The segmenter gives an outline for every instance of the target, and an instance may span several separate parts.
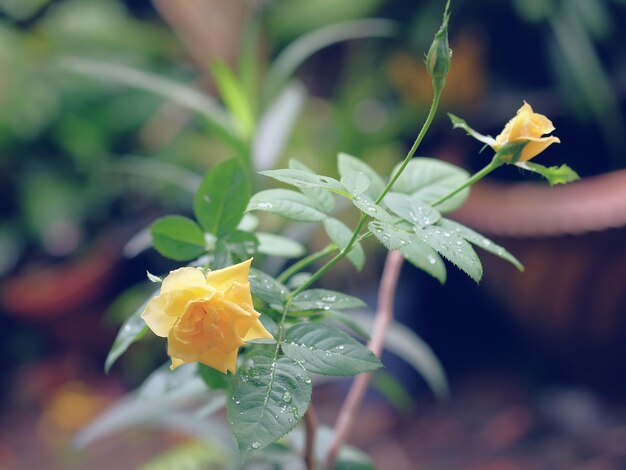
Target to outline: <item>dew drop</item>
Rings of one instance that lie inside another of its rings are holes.
[[[341,350],[345,349],[345,346],[344,345],[340,345],[336,347],[338,348],[337,349]]]
[[[311,384],[311,382],[312,382],[310,378],[307,378],[303,381],[307,384]]]
[[[430,264],[435,264],[436,262],[436,258],[434,256],[430,255],[429,256],[428,254],[427,259]]]
[[[285,392],[282,397],[282,400],[287,403],[290,403],[292,399],[292,395],[288,392]]]
[[[254,442],[253,442],[251,447],[254,449],[259,449],[261,446],[260,442],[256,441]]]

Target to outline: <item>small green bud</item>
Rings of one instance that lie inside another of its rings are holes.
[[[448,37],[449,5],[449,0],[445,9],[441,26],[436,34],[427,54],[425,61],[427,72],[431,77],[435,86],[443,86],[446,77],[450,69],[451,65],[452,50],[449,48]]]

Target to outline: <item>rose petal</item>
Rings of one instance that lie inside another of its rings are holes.
[[[238,351],[236,350],[226,353],[220,351],[216,348],[212,348],[201,356],[198,361],[225,374],[230,371],[234,374],[236,371],[237,355]]]
[[[162,294],[179,289],[187,289],[196,286],[207,286],[204,274],[200,269],[189,267],[184,267],[173,271],[163,280],[161,287],[161,294]]]
[[[170,330],[178,318],[167,314],[168,306],[171,305],[170,299],[166,296],[157,296],[150,300],[141,314],[141,317],[154,334],[161,337],[167,337]]]
[[[527,161],[533,158],[537,155],[542,152],[553,143],[560,143],[560,139],[555,136],[551,136],[542,138],[534,139],[528,139],[529,141],[525,146],[521,154],[519,161]]]
[[[249,283],[248,273],[252,260],[252,258],[241,263],[222,269],[210,272],[206,277],[206,281],[208,285],[217,290],[224,291],[234,282],[238,282],[242,284]]]
[[[261,322],[257,318],[251,325],[248,331],[245,335],[243,339],[245,341],[249,341],[257,339],[273,339],[273,337],[265,328]]]

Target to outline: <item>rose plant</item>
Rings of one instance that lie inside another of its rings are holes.
[[[308,469],[321,460],[314,458],[316,423],[311,403],[312,383],[315,376],[349,376],[372,372],[381,366],[378,348],[369,349],[354,337],[363,333],[343,310],[362,308],[365,302],[341,292],[313,287],[327,271],[346,258],[358,272],[366,261],[361,241],[372,238],[442,283],[446,281],[446,259],[478,283],[482,276],[482,265],[474,249],[475,245],[523,269],[521,263],[502,247],[444,215],[463,205],[471,185],[499,167],[510,164],[545,176],[552,185],[572,181],[578,177],[568,166],[546,167],[528,161],[559,140],[554,136],[543,136],[555,130],[550,120],[525,103],[495,139],[477,132],[460,118],[450,115],[453,124],[495,151],[494,157],[483,169],[471,176],[461,168],[435,159],[414,156],[435,115],[452,58],[447,38],[449,15],[447,4],[443,21],[425,60],[432,79],[434,94],[430,111],[415,141],[405,157],[387,180],[358,158],[343,153],[338,156],[338,178],[317,174],[297,160],[291,160],[288,168],[260,172],[294,189],[274,188],[252,194],[249,166],[241,157],[225,161],[211,168],[194,196],[194,219],[175,215],[159,219],[151,227],[153,247],[164,256],[191,264],[171,272],[162,279],[151,274],[149,279],[160,284],[160,292],[123,325],[107,360],[107,368],[149,328],[157,336],[166,337],[172,370],[186,363],[199,363],[197,373],[212,390],[225,395],[228,421],[243,460],[277,443],[304,419],[306,436],[303,453]],[[256,213],[266,212],[303,223],[321,223],[330,241],[326,247],[299,259],[275,276],[251,265],[254,258],[269,252],[275,254],[292,241],[258,231]],[[351,228],[335,216],[335,199],[342,198],[358,213],[358,222]],[[342,423],[324,460],[329,467],[333,467],[351,421]],[[384,338],[385,321],[373,333]],[[357,392],[350,406],[356,410],[360,399]],[[367,375],[358,383],[367,386]],[[311,268],[324,260],[320,268]]]

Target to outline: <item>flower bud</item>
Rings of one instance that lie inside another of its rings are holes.
[[[436,34],[428,52],[425,62],[427,71],[436,86],[443,86],[445,83],[445,79],[450,69],[451,65],[452,50],[449,48],[448,37],[448,29],[449,11],[448,13],[449,2],[447,3],[440,29]]]

